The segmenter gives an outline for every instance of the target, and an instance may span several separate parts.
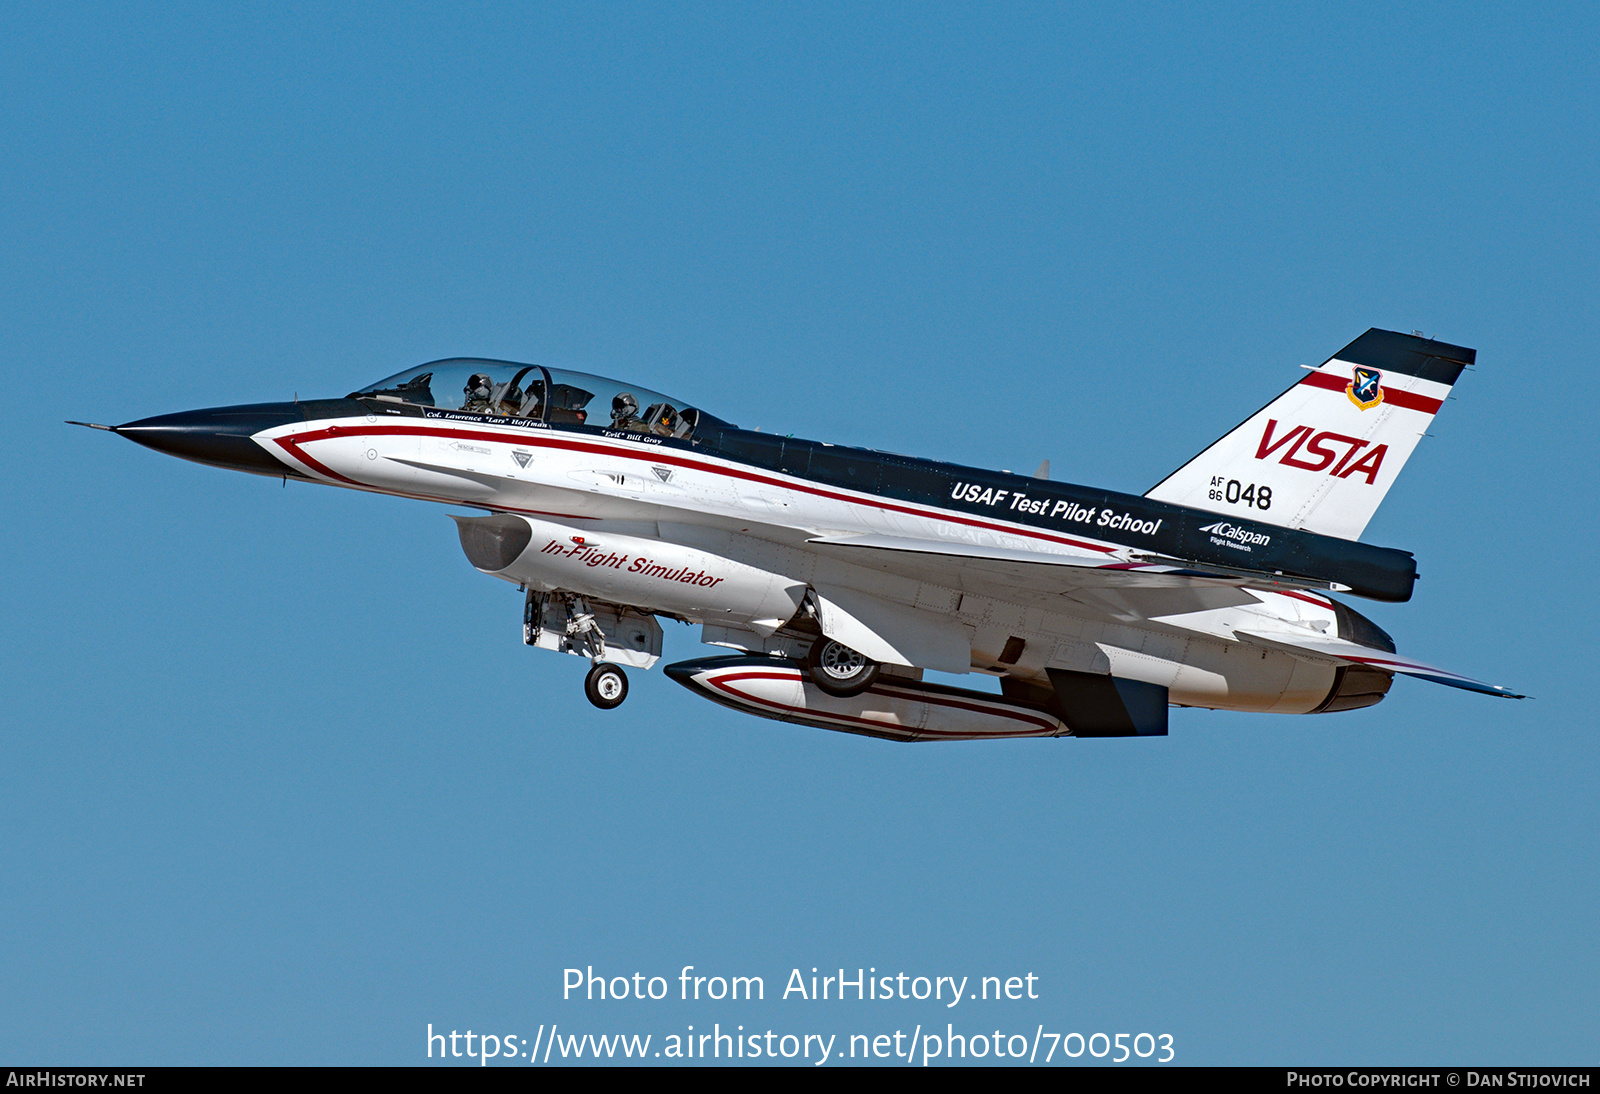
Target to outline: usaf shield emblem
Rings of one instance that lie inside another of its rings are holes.
[[[1381,371],[1359,367],[1354,369],[1352,382],[1346,387],[1347,396],[1362,411],[1378,406],[1383,400],[1383,390],[1380,385],[1381,381]]]

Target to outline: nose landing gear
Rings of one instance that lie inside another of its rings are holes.
[[[595,662],[585,679],[585,694],[591,703],[601,709],[614,709],[624,701],[628,692],[628,682],[625,674],[621,668],[608,662]]]
[[[660,657],[663,631],[651,612],[645,609],[591,600],[580,594],[558,589],[545,591],[525,588],[523,639],[527,645],[587,659],[591,666],[585,680],[585,695],[598,709],[614,709],[627,698],[629,684],[621,664],[648,670]]]

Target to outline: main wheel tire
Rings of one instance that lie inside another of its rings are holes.
[[[823,636],[813,646],[807,660],[811,680],[823,691],[834,696],[847,697],[859,694],[871,686],[878,677],[881,665],[857,651],[834,640]]]
[[[585,693],[591,703],[601,709],[614,709],[626,699],[628,692],[628,682],[625,674],[621,668],[611,663],[599,662],[591,668],[585,679]]]

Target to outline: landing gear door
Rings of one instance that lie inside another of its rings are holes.
[[[823,635],[881,663],[956,673],[970,672],[970,637],[964,626],[952,617],[891,602],[846,587],[829,587],[826,592],[813,586],[811,596]]]
[[[540,648],[648,670],[662,655],[663,631],[655,617],[629,607],[590,601],[558,593],[541,593],[530,590],[525,603],[524,643]]]

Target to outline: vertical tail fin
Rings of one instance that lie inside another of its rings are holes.
[[[1475,361],[1475,350],[1414,336],[1371,329],[1145,494],[1151,499],[1353,540],[1360,536],[1462,370]]]

